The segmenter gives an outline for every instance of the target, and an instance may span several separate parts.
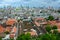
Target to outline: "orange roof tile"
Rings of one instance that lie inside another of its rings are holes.
[[[17,29],[14,25],[13,31],[12,29],[12,32],[16,33]]]
[[[5,30],[0,24],[0,33],[3,33]]]
[[[59,30],[60,28],[60,23],[56,23],[56,24],[58,28]]]
[[[49,21],[50,24],[56,24],[56,21]]]
[[[35,21],[35,23],[37,26],[41,26],[39,25],[41,24]]]
[[[44,20],[44,18],[36,18],[36,20]]]
[[[52,25],[55,25],[56,23],[56,21],[49,21],[48,23]]]
[[[55,21],[50,21],[48,22],[52,25],[56,25],[59,30],[60,28],[60,21],[59,23]]]
[[[40,24],[47,24],[47,22],[43,22],[41,23],[36,21],[41,20],[46,20],[43,18],[36,18],[35,23],[37,26],[40,26]]]
[[[31,33],[30,31],[31,36],[37,35],[37,33],[32,31]]]
[[[47,22],[41,22],[43,23],[39,23],[42,24],[47,24]]]
[[[60,29],[56,29],[58,30],[59,33],[60,31]]]
[[[17,21],[14,19],[8,19],[6,22],[7,25],[12,25]]]

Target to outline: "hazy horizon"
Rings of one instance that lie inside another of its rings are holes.
[[[0,0],[0,7],[9,6],[17,7],[23,5],[21,6],[27,7],[25,6],[34,7],[49,7],[50,6],[55,8],[59,8],[60,6],[60,0]]]

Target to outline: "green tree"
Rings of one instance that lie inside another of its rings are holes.
[[[50,40],[50,35],[49,34],[45,34],[40,37],[41,39],[39,40]]]
[[[54,30],[53,33],[56,34],[58,33],[58,30]]]
[[[16,40],[30,40],[31,38],[30,34],[28,33],[26,34],[22,34],[19,36],[18,36]]]
[[[55,34],[50,34],[50,39],[53,40],[57,40],[57,38]]]
[[[10,40],[14,40],[12,37]]]
[[[47,19],[51,21],[55,19],[54,18],[53,16],[49,16]]]
[[[60,33],[59,33],[56,35],[57,39],[58,40],[60,40]]]
[[[2,37],[0,37],[0,40],[2,40]]]
[[[45,35],[41,35],[40,40],[56,40],[56,36],[53,34],[43,34]]]
[[[57,26],[55,25],[51,28],[53,29],[57,29]]]
[[[47,32],[50,32],[52,28],[51,27],[50,25],[46,25],[45,29],[46,29]]]

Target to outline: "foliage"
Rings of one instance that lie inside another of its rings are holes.
[[[28,33],[26,34],[22,34],[17,37],[17,40],[30,40],[31,38],[30,34]]]
[[[50,16],[46,19],[51,21],[54,20],[54,17],[52,16]]]
[[[36,39],[39,40],[56,40],[57,38],[55,35],[50,33],[49,35],[49,33],[47,34],[48,33],[41,35]]]
[[[51,26],[50,25],[46,25],[45,29],[46,29],[47,32],[50,32],[51,30]]]
[[[28,34],[24,35],[26,34],[23,34],[19,36],[18,36],[17,40],[60,40],[60,33],[57,33],[57,36],[56,34],[48,33],[40,35],[35,37],[36,36],[32,37],[31,37],[29,33]]]
[[[10,38],[10,40],[15,40],[12,38]]]
[[[56,31],[57,28],[55,24],[52,29],[51,25],[47,24],[49,25],[46,25],[46,31],[49,33],[42,34],[35,37],[36,36],[32,37],[29,33],[26,34],[22,34],[18,36],[16,40],[60,40],[60,33],[58,33],[57,29]],[[53,33],[51,33],[49,32],[53,29],[54,29]]]
[[[51,28],[53,29],[57,29],[57,26],[55,25]]]
[[[60,33],[59,33],[56,35],[57,39],[58,40],[60,40]]]
[[[56,34],[58,33],[58,30],[54,30],[53,33]]]
[[[2,40],[2,37],[0,37],[0,40]]]

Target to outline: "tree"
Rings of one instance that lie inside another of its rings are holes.
[[[52,28],[51,27],[50,25],[46,25],[45,29],[46,29],[47,32],[50,32]]]
[[[55,25],[51,28],[53,29],[57,29],[57,26]]]
[[[53,32],[55,34],[59,33],[57,32],[59,31],[55,29]]]
[[[50,40],[50,35],[49,34],[45,34],[41,36],[41,40]]]
[[[53,40],[57,40],[57,38],[55,34],[50,34],[50,39]]]
[[[29,40],[38,40],[38,38],[37,37],[33,37]]]
[[[12,37],[10,40],[14,40]]]
[[[43,34],[45,35],[41,35],[40,40],[56,40],[56,36],[53,34]]]
[[[31,37],[29,33],[25,34],[22,34],[18,36],[16,40],[30,40],[31,38]]]
[[[49,16],[48,19],[49,20],[51,21],[55,19],[54,18],[53,16]]]
[[[2,37],[0,37],[0,40],[2,40]]]
[[[56,35],[57,39],[58,40],[60,40],[60,33],[59,33]]]

